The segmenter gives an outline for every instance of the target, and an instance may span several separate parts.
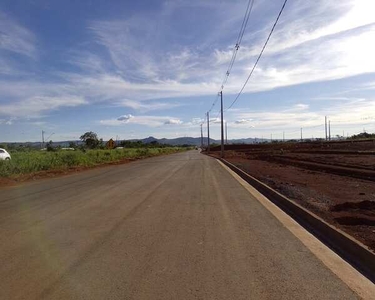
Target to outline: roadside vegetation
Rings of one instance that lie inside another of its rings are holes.
[[[79,145],[75,145],[71,144],[69,150],[59,147],[52,147],[52,143],[47,143],[46,147],[43,152],[39,149],[24,147],[19,147],[11,149],[5,145],[2,147],[10,149],[12,159],[9,161],[0,161],[0,177],[10,177],[14,178],[22,175],[51,170],[65,170],[76,167],[90,167],[113,162],[119,162],[127,160],[140,159],[155,156],[175,153],[191,149],[191,147],[175,146],[176,147],[155,143],[145,144],[138,142],[126,142],[119,144],[120,148],[114,149],[107,149],[102,140],[97,140],[87,139],[87,133],[81,137],[83,143]]]

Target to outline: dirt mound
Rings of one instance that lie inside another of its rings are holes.
[[[344,211],[367,210],[374,210],[375,212],[375,201],[365,200],[366,201],[356,202],[347,202],[339,204],[337,204],[331,207],[330,210],[336,212]]]

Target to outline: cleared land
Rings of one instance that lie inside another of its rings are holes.
[[[104,164],[120,162],[122,163],[148,157],[174,153],[188,150],[187,148],[175,147],[166,147],[162,148],[137,148],[106,150],[94,150],[80,151],[82,150],[68,151],[61,150],[55,151],[40,151],[36,150],[28,151],[11,151],[12,161],[0,161],[0,186],[9,183],[9,179],[27,179],[37,177],[47,177],[56,173],[61,173],[61,171],[78,170]]]
[[[375,250],[375,140],[365,141],[298,143],[284,143],[249,145],[226,145],[226,159],[251,175],[258,179],[322,217],[330,223],[342,229]],[[213,150],[213,155],[220,155],[217,148]]]

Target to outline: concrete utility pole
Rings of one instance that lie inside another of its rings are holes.
[[[203,124],[200,124],[201,128],[201,149],[203,149],[203,129],[202,128]]]
[[[327,142],[327,136],[328,138],[327,133],[327,116],[325,116],[325,138]]]
[[[285,132],[283,132],[283,142],[285,142]]]
[[[208,147],[207,148],[207,152],[210,153],[210,138],[209,123],[210,121],[209,116],[209,112],[207,112],[207,137],[208,135],[207,139],[207,143]]]
[[[41,147],[43,150],[45,142],[44,139],[44,135],[45,131],[42,130],[42,143]]]
[[[329,127],[328,125],[329,133],[329,141],[331,141],[331,123],[329,119]]]
[[[221,90],[220,94],[221,98],[221,158],[224,158],[224,128],[223,111],[223,93]]]
[[[227,122],[225,122],[225,144],[228,144],[228,133],[227,126]]]
[[[303,131],[302,133],[303,129],[301,127],[300,131],[301,129],[301,143],[303,140]]]

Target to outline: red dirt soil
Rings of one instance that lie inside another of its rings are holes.
[[[289,143],[273,145],[269,144],[261,145],[230,145],[225,147],[232,149],[225,152],[225,159],[243,170],[324,219],[331,224],[350,234],[373,250],[375,250],[375,178],[370,177],[375,173],[375,144],[372,140],[368,142],[352,143],[322,143],[301,143],[295,144]],[[363,171],[370,174],[368,179],[357,178],[350,170],[359,174]],[[333,150],[340,144],[340,149],[336,149],[339,153],[324,154],[322,148]],[[348,172],[336,173],[335,167],[350,167]],[[314,162],[323,168],[310,168],[310,162]],[[220,152],[214,151],[213,155],[218,156]],[[299,160],[302,164],[293,164]],[[344,154],[344,149],[351,153]],[[358,153],[365,150],[366,154]]]

